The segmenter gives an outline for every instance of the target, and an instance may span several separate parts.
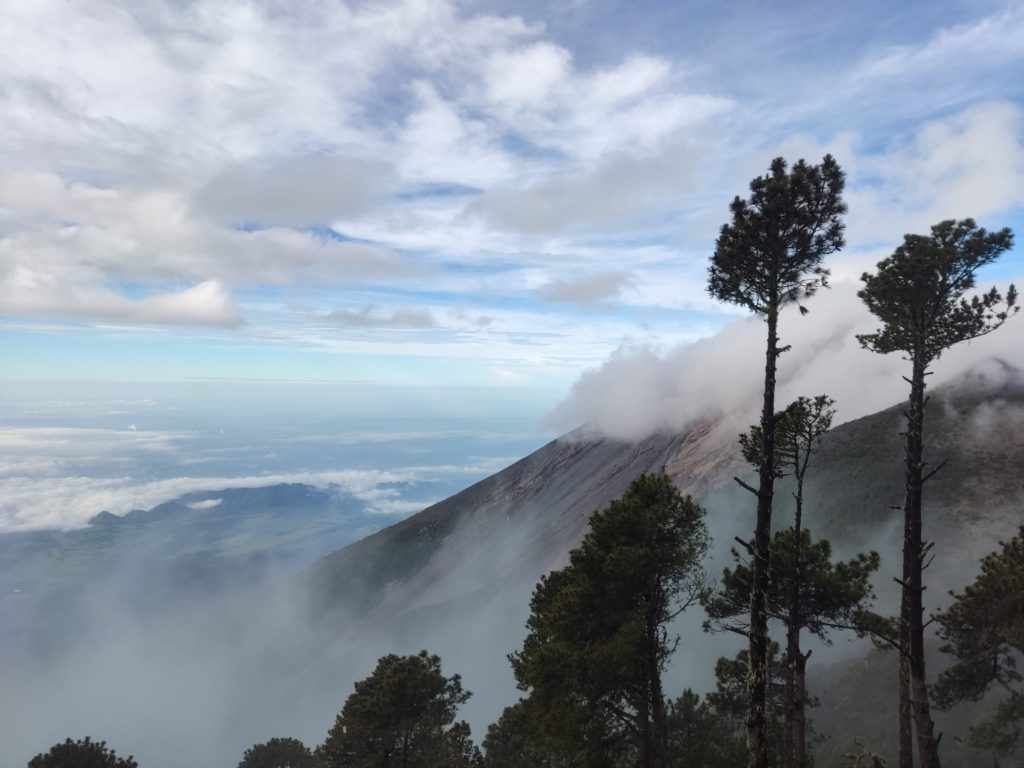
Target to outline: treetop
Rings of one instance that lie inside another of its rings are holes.
[[[829,272],[822,264],[824,257],[842,248],[844,243],[842,216],[847,209],[842,197],[846,177],[833,157],[827,154],[818,166],[801,159],[788,171],[786,161],[780,157],[773,160],[768,173],[751,180],[749,199],[735,198],[730,206],[732,221],[722,226],[710,264],[708,290],[715,298],[743,306],[758,314],[776,313],[782,305],[810,297],[819,287],[826,286]]]

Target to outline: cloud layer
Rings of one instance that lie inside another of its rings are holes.
[[[1020,80],[1009,75],[1024,66],[1024,12],[1016,3],[955,7],[879,25],[874,11],[836,10],[834,16],[781,7],[770,20],[753,3],[725,11],[652,6],[643,17],[617,6],[581,5],[565,16],[529,2],[510,15],[448,1],[375,4],[154,3],[128,8],[103,0],[67,4],[45,0],[9,9],[0,41],[0,314],[109,332],[109,327],[181,326],[175,337],[206,344],[198,325],[230,329],[230,339],[272,350],[286,343],[333,354],[452,358],[460,345],[472,344],[477,381],[522,368],[566,381],[628,340],[676,344],[721,328],[730,318],[703,293],[703,267],[730,200],[776,154],[814,159],[831,150],[850,174],[850,258],[854,261],[946,216],[1019,217],[1024,186],[1024,131]],[[605,46],[598,31],[614,23],[616,46]],[[370,328],[404,331],[365,338]],[[686,29],[682,48],[672,30]]]
[[[623,347],[599,367],[587,371],[551,416],[551,423],[565,429],[582,424],[599,433],[633,441],[658,432],[679,431],[700,419],[720,420],[727,431],[738,432],[758,419],[763,381],[765,325],[757,318],[734,322],[713,337],[669,350],[664,355],[644,346]],[[836,401],[838,423],[858,418],[906,400],[907,363],[899,354],[877,355],[862,349],[854,336],[876,330],[878,323],[856,296],[857,285],[843,280],[808,302],[809,314],[805,317],[794,309],[784,311],[780,324],[780,344],[793,347],[780,357],[777,396],[780,407],[798,397],[828,394]],[[996,332],[948,350],[934,366],[929,386],[937,386],[998,360],[1024,370],[1024,347],[1020,343],[1024,318],[1015,316]]]

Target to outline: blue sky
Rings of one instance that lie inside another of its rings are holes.
[[[852,283],[909,232],[922,231],[943,218],[973,216],[986,226],[1024,228],[1024,5],[1019,2],[564,2],[148,2],[4,2],[0,53],[0,382],[183,382],[220,378],[259,393],[254,379],[311,381],[452,394],[398,400],[392,415],[430,408],[453,418],[481,413],[506,397],[535,430],[547,411],[634,349],[670,360],[682,348],[743,320],[736,310],[711,301],[704,290],[706,263],[730,200],[777,155],[814,160],[831,151],[848,173],[848,248],[831,261],[836,286]],[[982,278],[1004,282],[1024,275],[1020,245]],[[590,418],[588,410],[563,409],[562,427]],[[12,410],[5,423],[24,428]]]

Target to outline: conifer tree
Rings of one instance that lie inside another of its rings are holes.
[[[786,649],[783,659],[782,725],[779,752],[780,764],[786,768],[803,768],[808,765],[806,707],[806,662],[811,653],[802,651],[801,634],[806,629],[823,642],[829,643],[831,630],[848,629],[864,634],[877,618],[866,611],[873,596],[870,579],[880,563],[877,553],[862,554],[847,562],[832,563],[830,543],[824,540],[814,542],[803,523],[805,482],[811,459],[831,425],[834,412],[832,399],[822,395],[812,398],[800,397],[781,413],[776,425],[775,473],[778,478],[793,476],[794,519],[791,529],[775,533],[771,545],[771,566],[767,605],[768,616],[782,623],[786,630]],[[738,566],[724,571],[720,592],[705,597],[705,607],[709,615],[708,628],[745,633],[749,627],[739,619],[748,613],[752,576],[750,563],[733,550]],[[744,457],[755,468],[760,466],[761,428],[756,425],[739,438]],[[753,547],[747,542],[743,542],[748,555]]]
[[[579,546],[571,552],[569,565],[544,577],[534,591],[523,649],[509,656],[518,684],[543,726],[545,736],[575,752],[588,768],[629,764],[644,768],[664,768],[667,764],[667,724],[661,674],[678,641],[669,636],[667,624],[695,601],[705,588],[701,563],[708,546],[703,510],[688,497],[682,496],[666,475],[644,475],[634,480],[624,495],[593,515],[590,530]]]
[[[670,764],[675,767],[696,766],[703,768],[742,768],[746,762],[745,738],[732,721],[712,705],[707,696],[702,702],[700,695],[687,688],[678,698],[669,703],[667,716],[668,724]],[[745,709],[745,689],[740,703],[741,711]],[[741,675],[740,682],[744,686],[745,674]],[[746,665],[745,660],[741,662],[743,670]]]
[[[834,401],[824,394],[812,398],[800,397],[782,412],[776,426],[776,477],[793,477],[795,507],[793,524],[788,532],[777,534],[772,543],[772,575],[770,580],[769,615],[783,622],[786,630],[783,749],[781,755],[783,768],[803,768],[807,763],[805,702],[806,698],[806,663],[810,653],[801,650],[801,631],[810,628],[821,640],[827,640],[827,630],[845,628],[863,630],[865,606],[872,596],[868,579],[879,562],[875,553],[833,566],[830,560],[830,546],[825,540],[813,544],[803,524],[804,489],[811,458],[818,451],[822,437],[830,430],[834,412]],[[726,590],[713,607],[719,619],[741,613],[743,601],[749,602],[750,569],[744,566],[726,574]],[[740,440],[743,455],[754,468],[759,468],[761,459],[761,427],[755,424]]]
[[[271,738],[269,741],[257,744],[246,750],[238,768],[320,768],[319,764],[310,749],[297,739],[291,738]]]
[[[28,768],[138,768],[138,763],[131,757],[118,757],[115,750],[107,748],[105,741],[94,741],[88,736],[83,739],[73,741],[69,738],[53,746],[48,752],[38,754],[28,762]]]
[[[962,701],[977,701],[993,689],[1002,697],[990,717],[970,729],[966,740],[970,745],[1009,757],[1024,749],[1024,678],[1017,666],[1024,655],[1024,526],[1013,539],[1001,543],[1001,549],[982,559],[980,576],[960,594],[953,593],[954,603],[935,617],[940,625],[939,635],[943,643],[942,650],[955,658],[954,664],[941,674],[932,691],[939,708],[947,709]]]
[[[991,234],[970,219],[945,221],[933,226],[930,235],[907,235],[891,256],[879,262],[877,274],[863,274],[864,287],[857,293],[883,325],[878,331],[856,337],[864,348],[880,354],[902,352],[911,364],[910,395],[907,409],[904,456],[905,474],[903,556],[898,650],[900,654],[899,706],[900,768],[913,768],[912,741],[915,735],[923,768],[938,768],[940,762],[928,696],[924,649],[923,572],[930,561],[931,544],[924,545],[922,526],[922,500],[924,484],[941,468],[941,464],[927,472],[923,449],[926,378],[931,364],[953,345],[983,336],[1001,326],[1016,309],[1016,290],[1011,284],[1005,298],[994,288],[969,300],[963,295],[975,286],[975,271],[991,263],[1012,246],[1012,232],[1007,228]]]
[[[742,650],[734,658],[720,657],[715,664],[716,689],[706,695],[705,700],[715,713],[719,724],[723,725],[739,739],[745,739],[747,700],[747,671],[749,667],[748,650]],[[766,737],[769,765],[779,766],[782,746],[784,671],[778,644],[770,641],[767,648],[766,725]],[[727,759],[724,764],[730,768],[739,768],[747,762],[744,758],[738,765]]]
[[[483,741],[487,768],[577,768],[583,768],[575,750],[565,748],[547,737],[541,725],[543,717],[535,702],[529,699],[521,699],[516,704],[506,707],[498,721],[488,727],[488,732]]]
[[[446,677],[442,674],[440,657],[422,651],[418,654],[402,657],[392,654],[382,657],[370,677],[356,683],[319,753],[330,768],[376,768],[381,765],[399,768],[436,768],[440,765],[453,768],[472,768],[477,758],[473,749],[467,749],[468,725],[454,722],[457,710],[471,695],[462,688],[460,675]]]
[[[788,348],[779,346],[778,324],[780,311],[785,305],[806,298],[827,282],[828,270],[822,266],[823,258],[844,246],[842,215],[847,211],[842,196],[845,181],[843,172],[832,156],[827,154],[820,165],[810,165],[800,159],[789,171],[783,158],[773,160],[768,174],[752,179],[748,201],[736,197],[730,206],[732,221],[722,227],[709,268],[709,292],[718,299],[740,305],[766,320],[767,330],[761,422],[761,459],[757,489],[747,487],[756,495],[757,507],[753,544],[749,637],[748,713],[747,726],[750,768],[767,768],[767,751],[765,709],[767,648],[767,620],[766,607],[770,553],[771,521],[775,476],[775,387],[778,356]]]

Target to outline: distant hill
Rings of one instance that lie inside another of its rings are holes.
[[[41,531],[0,534],[0,604],[64,590],[77,591],[113,576],[148,599],[153,598],[152,589],[163,593],[241,581],[270,564],[294,569],[377,530],[384,520],[368,511],[365,502],[338,488],[321,489],[301,484],[282,484],[273,486],[190,493],[147,510],[134,510],[120,517],[104,510],[91,519],[85,528],[65,532]]]

